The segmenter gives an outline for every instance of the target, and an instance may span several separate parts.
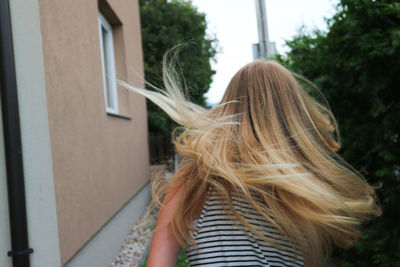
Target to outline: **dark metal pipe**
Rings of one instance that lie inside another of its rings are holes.
[[[10,13],[9,4],[9,0],[0,0],[0,88],[4,136],[6,172],[7,176],[8,196],[10,218],[11,244],[12,249],[8,254],[12,259],[13,267],[30,267],[29,254],[34,251],[29,248],[27,228],[26,203],[25,196],[23,168],[21,138],[16,79]]]

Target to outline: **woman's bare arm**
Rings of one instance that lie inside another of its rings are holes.
[[[155,230],[153,236],[151,244],[147,263],[147,267],[157,267],[161,266],[170,267],[174,267],[176,264],[180,249],[180,245],[177,241],[173,235],[168,229],[168,225],[171,220],[177,203],[181,194],[182,186],[178,191],[169,193],[166,197],[164,203],[159,212]]]

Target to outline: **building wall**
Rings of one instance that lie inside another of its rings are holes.
[[[149,163],[147,133],[146,104],[144,98],[123,88],[118,88],[118,93],[121,115],[128,116],[132,120],[106,115],[103,84],[98,23],[99,3],[94,0],[75,0],[67,1],[39,0],[40,20],[42,37],[48,112],[55,187],[61,258],[62,264],[68,260],[141,188],[149,181]],[[107,2],[122,24],[114,28],[114,41],[117,77],[135,86],[143,87],[143,68],[138,1],[111,0]]]
[[[65,263],[64,267],[89,267],[93,266],[98,267],[109,267],[111,263],[115,262],[115,257],[120,254],[122,244],[134,225],[140,220],[150,201],[149,184],[147,184],[130,200],[118,212],[107,224],[102,227],[90,241]]]

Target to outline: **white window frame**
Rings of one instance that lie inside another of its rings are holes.
[[[117,86],[116,77],[115,62],[113,40],[112,27],[101,13],[99,13],[99,33],[101,53],[101,57],[103,78],[104,93],[106,110],[107,113],[111,113],[118,114],[118,101]],[[106,33],[104,34],[102,29],[104,29]],[[104,43],[106,43],[106,47],[104,47]],[[108,81],[107,78],[107,74],[108,76]]]

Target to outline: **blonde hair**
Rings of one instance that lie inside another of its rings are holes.
[[[245,199],[268,221],[275,225],[286,238],[302,253],[308,266],[314,266],[323,261],[331,252],[332,244],[346,248],[352,246],[360,235],[359,225],[370,215],[380,215],[381,211],[377,204],[374,189],[368,184],[360,173],[347,163],[336,153],[341,146],[337,123],[330,109],[307,94],[295,77],[300,77],[273,60],[257,60],[241,68],[231,80],[220,104],[210,109],[203,108],[187,100],[181,91],[181,85],[177,82],[175,70],[166,62],[167,55],[164,59],[164,76],[165,90],[151,91],[133,87],[119,80],[121,85],[143,95],[161,107],[173,119],[182,126],[174,133],[174,143],[176,151],[186,159],[166,188],[156,193],[155,198],[159,198],[166,190],[173,192],[181,187],[182,193],[169,228],[183,247],[191,241],[192,221],[201,210],[209,187],[222,194],[228,202],[232,212],[241,223],[264,240],[269,240],[235,211],[232,201],[232,194],[238,194]]]

